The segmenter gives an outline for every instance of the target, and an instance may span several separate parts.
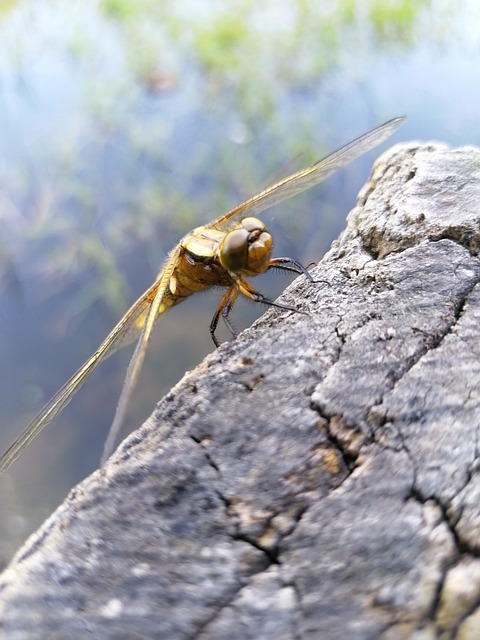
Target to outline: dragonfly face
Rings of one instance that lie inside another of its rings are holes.
[[[110,451],[123,420],[131,393],[137,380],[143,362],[154,323],[161,314],[195,292],[218,285],[227,288],[209,326],[214,343],[219,346],[214,332],[221,314],[232,334],[234,332],[227,318],[239,294],[243,295],[255,301],[289,309],[290,307],[269,300],[253,288],[246,278],[257,275],[273,268],[302,273],[312,278],[299,263],[290,258],[271,258],[273,241],[264,224],[254,216],[275,205],[314,186],[342,167],[376,146],[393,134],[403,122],[405,118],[395,118],[356,139],[325,158],[271,186],[210,223],[187,234],[170,253],[155,281],[130,308],[96,351],[44,407],[0,459],[0,473],[6,470],[35,436],[56,417],[100,362],[115,351],[138,338],[138,343],[129,366],[113,423],[105,446],[103,460]]]
[[[247,276],[253,276],[262,273],[268,269],[273,246],[273,239],[263,223],[256,218],[250,217],[243,219],[233,230],[226,234],[220,246],[218,255],[220,263],[228,272],[242,272]]]

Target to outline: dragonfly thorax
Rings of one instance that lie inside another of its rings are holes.
[[[253,217],[247,217],[242,220],[233,230],[226,234],[219,247],[219,259],[222,266],[229,272],[243,272],[247,275],[255,275],[261,273],[268,268],[273,245],[272,235],[267,231],[263,222]]]

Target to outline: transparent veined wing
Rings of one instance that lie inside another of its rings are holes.
[[[170,255],[156,280],[130,308],[94,353],[48,402],[2,456],[0,460],[0,473],[6,471],[24,449],[60,412],[68,403],[88,377],[103,360],[119,349],[133,342],[140,335],[139,342],[129,367],[129,374],[124,384],[118,407],[122,410],[119,416],[120,423],[127,403],[121,398],[125,395],[128,399],[141,367],[153,324],[158,314],[166,288],[180,251],[179,244]]]
[[[380,144],[395,132],[405,120],[405,117],[397,117],[387,122],[359,137],[317,162],[297,172],[267,188],[228,212],[206,226],[228,231],[241,219],[248,216],[254,216],[277,204],[310,188],[322,181],[341,168]]]
[[[137,381],[144,361],[154,324],[158,316],[162,311],[161,306],[170,283],[171,278],[181,251],[181,247],[179,243],[161,273],[143,325],[142,331],[133,355],[130,361],[120,396],[117,405],[116,412],[105,443],[101,461],[103,463],[112,452],[118,435],[121,429],[132,393]]]

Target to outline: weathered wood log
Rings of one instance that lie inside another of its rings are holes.
[[[480,260],[480,150],[412,145],[396,146],[379,159],[348,220],[347,228],[315,271],[315,285],[300,277],[284,294],[283,301],[297,306],[300,313],[270,309],[254,326],[210,355],[160,402],[151,418],[118,449],[107,465],[82,482],[17,555],[0,578],[0,637],[12,639],[36,638],[295,639],[445,638],[476,639],[480,638]]]

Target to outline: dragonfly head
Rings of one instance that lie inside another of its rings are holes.
[[[219,255],[220,262],[227,271],[234,272],[242,271],[249,275],[255,275],[261,273],[267,269],[269,263],[273,245],[273,241],[263,222],[253,217],[247,217],[242,220],[233,230],[226,234],[220,246]]]

